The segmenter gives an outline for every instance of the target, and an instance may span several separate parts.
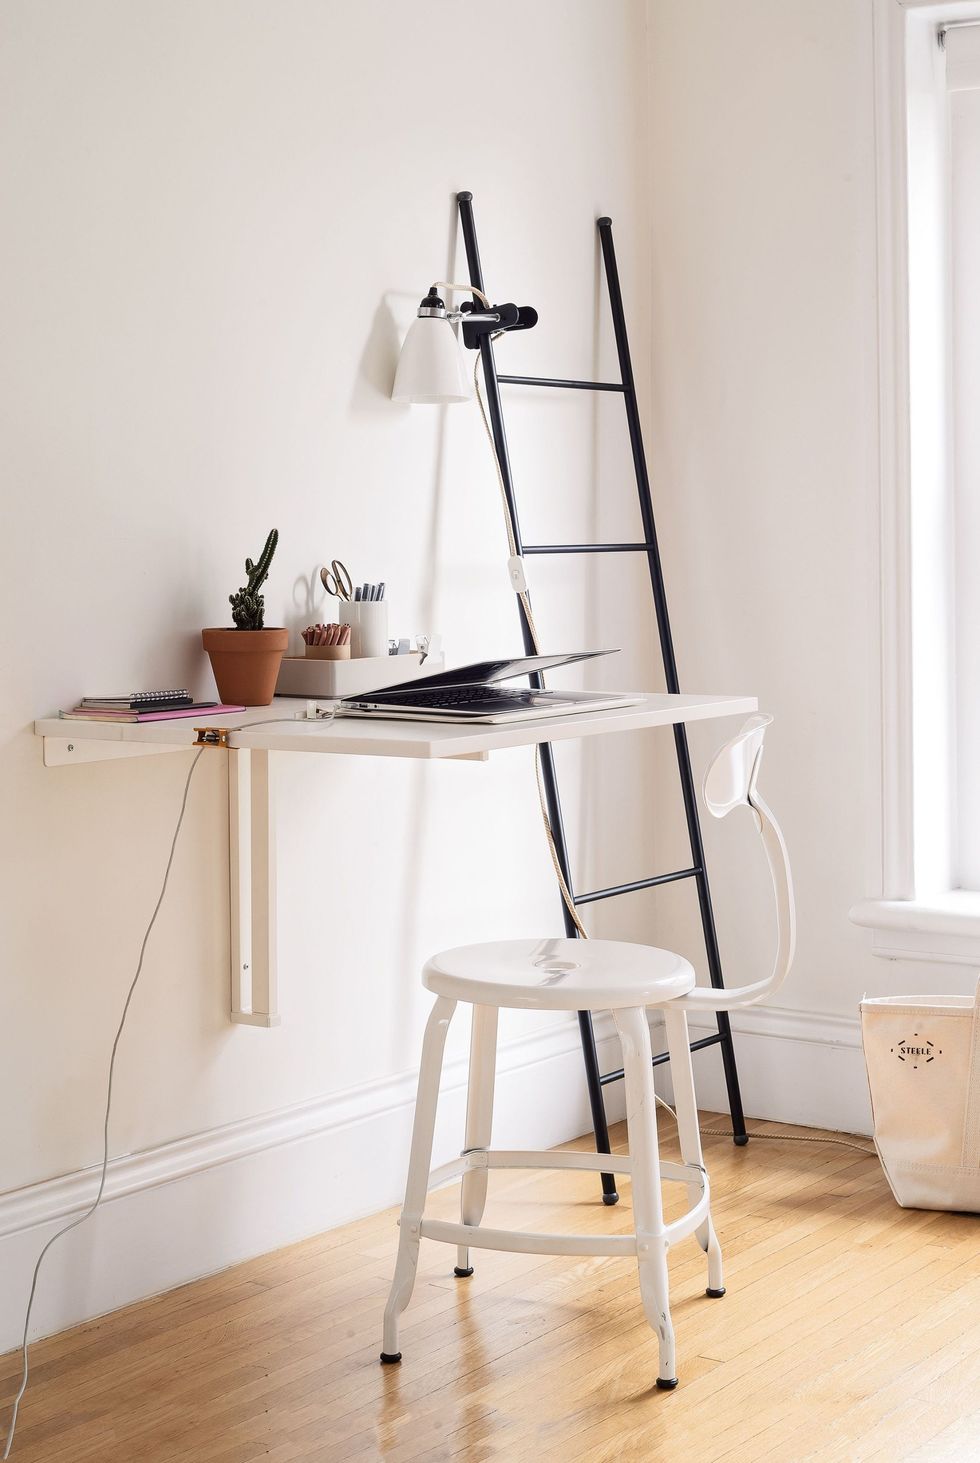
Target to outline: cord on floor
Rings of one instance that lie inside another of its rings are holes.
[[[778,1141],[834,1144],[850,1148],[869,1156],[876,1156],[876,1150],[851,1140],[837,1137],[825,1137],[808,1134],[787,1134],[750,1131],[747,1135],[754,1139],[766,1139]],[[727,1129],[707,1128],[698,1126],[701,1137],[714,1136],[729,1138],[733,1136],[732,1131]],[[675,1111],[662,1097],[656,1096],[657,1105],[667,1111],[676,1123],[678,1118]]]
[[[13,1406],[2,1459],[8,1459],[12,1449],[20,1404],[27,1389],[29,1373],[29,1327],[41,1266],[48,1252],[57,1241],[91,1217],[102,1201],[106,1185],[109,1156],[109,1128],[112,1102],[114,1070],[117,1052],[132,1000],[142,972],[148,941],[164,901],[179,836],[185,815],[191,781],[205,748],[201,748],[193,759],[185,781],[179,813],[173,835],[160,892],[143,936],[135,972],[127,992],[112,1046],[108,1071],[105,1113],[103,1127],[103,1155],[99,1185],[95,1199],[88,1209],[53,1235],[42,1248],[34,1268],[25,1317],[22,1344],[22,1378]]]

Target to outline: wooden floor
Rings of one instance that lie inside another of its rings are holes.
[[[471,1280],[453,1278],[454,1250],[424,1241],[419,1284],[402,1326],[402,1366],[379,1366],[380,1321],[396,1243],[392,1212],[347,1226],[38,1344],[11,1463],[226,1463],[361,1460],[539,1460],[665,1463],[801,1463],[812,1458],[835,1463],[946,1463],[980,1459],[980,1222],[974,1217],[903,1211],[895,1207],[876,1159],[835,1145],[757,1141],[742,1150],[718,1137],[705,1141],[717,1226],[725,1253],[727,1297],[707,1300],[704,1258],[691,1237],[670,1255],[680,1386],[672,1394],[656,1391],[657,1347],[640,1309],[632,1261],[477,1254]],[[555,1230],[629,1231],[628,1181],[615,1210],[598,1204],[594,1176],[526,1173],[492,1176],[487,1222]],[[0,1397],[11,1396],[20,1361],[14,1354],[0,1360]],[[431,1214],[455,1218],[455,1188],[433,1195]],[[670,1185],[672,1210],[684,1206],[679,1186]],[[665,1149],[675,1148],[668,1119]]]

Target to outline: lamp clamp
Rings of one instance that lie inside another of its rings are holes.
[[[538,321],[537,311],[528,305],[519,307],[512,303],[496,305],[490,313],[481,311],[473,302],[463,302],[459,311],[464,346],[472,350],[479,349],[481,340],[485,335],[532,328]]]

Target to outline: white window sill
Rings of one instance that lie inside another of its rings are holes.
[[[980,966],[980,893],[962,890],[955,890],[918,900],[863,900],[854,905],[848,914],[854,924],[872,929],[872,953],[883,958],[942,962]]]

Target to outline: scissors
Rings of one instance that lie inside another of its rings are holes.
[[[351,600],[353,587],[351,577],[345,566],[336,559],[332,561],[329,571],[325,566],[320,572],[321,582],[328,593],[343,601]]]

